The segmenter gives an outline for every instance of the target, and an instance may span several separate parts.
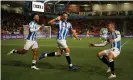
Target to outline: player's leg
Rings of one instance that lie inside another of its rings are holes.
[[[73,66],[70,55],[70,50],[66,45],[65,51],[66,55],[66,59],[69,65],[69,69],[71,70],[75,70],[79,69],[75,66]]]
[[[36,64],[38,53],[38,48],[34,48],[33,50],[32,48],[33,53],[32,62],[32,66],[35,66]]]
[[[108,50],[104,50],[104,51],[99,52],[97,55],[100,60],[105,64],[108,66],[108,61],[105,54],[106,52],[107,54]]]
[[[40,55],[39,60],[40,60],[47,57],[51,57],[58,56],[58,53],[56,52],[52,52],[48,53],[44,52]],[[59,55],[60,55],[60,54],[59,53]]]
[[[28,50],[22,49],[14,49],[10,51],[7,55],[16,54],[16,53],[19,54],[23,54],[27,53]]]
[[[57,56],[61,56],[62,53],[63,55],[63,49],[60,49],[60,48],[55,52],[53,52],[45,54],[45,57],[50,57]]]
[[[57,43],[60,49],[64,49],[65,51],[67,61],[70,67],[72,66],[70,55],[70,50],[67,45],[66,42],[66,40],[58,40]]]
[[[68,63],[71,68],[72,64],[70,56],[70,50],[67,46],[65,49],[66,58]]]
[[[9,52],[8,55],[15,54],[15,53],[19,54],[23,54],[27,53],[27,52],[29,49],[33,44],[31,41],[27,40],[25,46],[24,44],[24,49],[14,49]]]
[[[31,68],[34,69],[38,70],[40,69],[36,67],[36,63],[38,55],[38,44],[35,40],[34,43],[32,46],[33,55],[32,60],[32,64]]]
[[[65,50],[66,57],[67,63],[68,61],[69,69],[72,70],[76,70],[79,69],[75,66],[73,66],[70,55],[70,50],[66,43],[66,41],[63,41],[62,46]]]
[[[48,53],[44,52],[40,55],[39,60],[44,59],[42,58],[48,57],[59,56],[63,53],[63,49],[60,42],[58,41],[57,40],[58,48],[57,52],[52,52]]]
[[[19,54],[23,54],[27,53],[28,50],[24,49],[17,49],[15,52]]]
[[[60,56],[64,53],[64,49],[62,48],[58,48],[57,52],[58,54],[58,56]]]
[[[108,57],[109,62],[109,66],[111,70],[111,76],[110,74],[109,79],[114,78],[116,77],[115,73],[114,62],[114,55],[110,52],[107,57]]]
[[[114,58],[116,58],[120,53],[120,51],[116,48],[112,48],[109,53],[107,57],[108,57],[109,62],[109,66],[111,69],[111,76],[110,74],[109,79],[115,78],[116,77],[115,73],[115,69],[114,65],[115,67],[114,62]]]

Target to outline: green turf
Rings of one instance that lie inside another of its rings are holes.
[[[106,72],[107,67],[96,57],[97,52],[101,51],[102,50],[107,49],[111,46],[109,45],[103,48],[88,48],[88,43],[98,43],[100,42],[99,38],[95,38],[83,39],[80,41],[69,38],[67,42],[71,50],[71,56],[73,64],[78,66],[80,69],[74,72],[68,70],[67,61],[66,63],[65,55],[63,55],[60,57],[47,58],[37,62],[37,66],[41,68],[41,70],[40,71],[32,70],[30,68],[32,56],[32,52],[30,49],[28,53],[24,55],[20,55],[16,54],[14,55],[8,56],[5,54],[11,50],[11,49],[16,48],[23,48],[25,41],[23,40],[2,40],[2,48],[1,46],[2,55],[1,53],[2,58],[1,62],[2,66],[2,72],[1,70],[2,76],[2,80],[109,80],[106,78],[110,75]],[[124,46],[122,49],[121,53],[116,60],[115,63],[117,78],[116,80],[133,80],[133,39],[123,38],[122,40],[122,44],[128,40],[129,40]],[[53,37],[52,39],[38,39],[39,47],[39,55],[44,51],[48,52],[55,51],[57,47],[56,41]]]

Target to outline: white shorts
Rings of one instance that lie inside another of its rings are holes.
[[[37,41],[26,40],[26,44],[24,45],[24,49],[27,50],[29,50],[30,47],[32,47],[32,49],[38,48],[38,44]]]
[[[66,43],[66,40],[57,40],[58,47],[61,48],[67,48],[68,47]]]
[[[86,37],[89,37],[89,34],[87,34]]]
[[[108,49],[103,51],[103,52],[106,56],[110,53],[111,53],[115,56],[113,57],[117,57],[120,53],[119,49],[114,47],[115,48]]]

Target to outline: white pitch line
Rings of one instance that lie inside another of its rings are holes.
[[[125,47],[123,46],[130,40],[127,40],[127,41],[123,43],[121,47]]]

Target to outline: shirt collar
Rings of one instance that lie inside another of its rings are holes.
[[[66,19],[65,21],[61,21],[67,23]]]

